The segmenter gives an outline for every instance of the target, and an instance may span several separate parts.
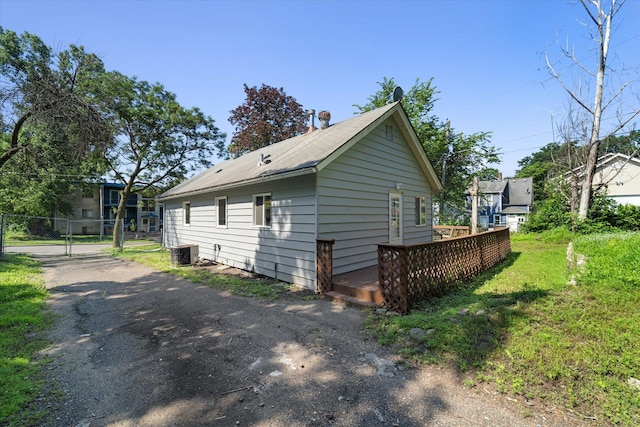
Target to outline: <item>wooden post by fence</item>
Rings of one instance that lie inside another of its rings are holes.
[[[317,258],[316,262],[317,276],[317,291],[321,294],[332,290],[332,258],[333,260],[332,250],[335,240],[325,240],[317,239]]]

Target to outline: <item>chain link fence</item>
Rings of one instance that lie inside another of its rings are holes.
[[[29,216],[0,214],[0,258],[9,249],[13,252],[34,252],[34,248],[46,246],[51,247],[56,247],[56,249],[48,248],[47,253],[56,254],[72,255],[73,245],[105,244],[112,240],[115,220],[98,220],[61,218],[51,217]],[[123,250],[124,236],[124,221],[121,220],[120,234],[120,250]],[[56,251],[59,246],[60,251]]]

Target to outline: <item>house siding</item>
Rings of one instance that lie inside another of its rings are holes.
[[[317,193],[318,201],[318,239],[335,239],[333,251],[333,274],[339,274],[377,264],[377,244],[389,242],[389,193],[399,191],[403,196],[403,244],[421,243],[432,240],[432,192],[427,180],[394,120],[390,118],[342,154],[318,173]],[[415,226],[415,197],[426,197],[427,209],[426,226]],[[393,141],[387,138],[386,125],[393,126]],[[396,182],[401,184],[400,191],[396,190]]]
[[[227,191],[209,193],[188,198],[173,199],[165,202],[165,245],[172,246],[187,244],[198,244],[200,257],[304,286],[315,290],[315,253],[316,221],[315,176],[308,175],[299,177],[242,187]],[[258,227],[253,225],[253,195],[271,193],[272,209],[272,227]],[[227,196],[227,227],[218,227],[215,198]],[[190,225],[183,224],[182,207],[185,201],[190,201],[191,221]]]
[[[616,161],[610,162],[603,167],[599,167],[595,174],[593,183],[594,187],[602,185],[606,187],[606,195],[617,203],[622,204],[630,204],[640,206],[640,165],[634,161],[627,162],[625,159],[616,159]]]

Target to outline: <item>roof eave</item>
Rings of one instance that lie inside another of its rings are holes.
[[[257,177],[240,181],[218,185],[211,186],[195,190],[176,193],[165,197],[159,196],[157,200],[162,201],[170,200],[190,196],[194,196],[219,191],[223,191],[255,184],[305,175],[317,173],[317,168],[314,166],[270,175]]]

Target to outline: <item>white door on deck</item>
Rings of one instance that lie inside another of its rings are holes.
[[[389,244],[402,244],[403,240],[402,238],[403,234],[402,217],[402,193],[391,192],[389,195]]]

